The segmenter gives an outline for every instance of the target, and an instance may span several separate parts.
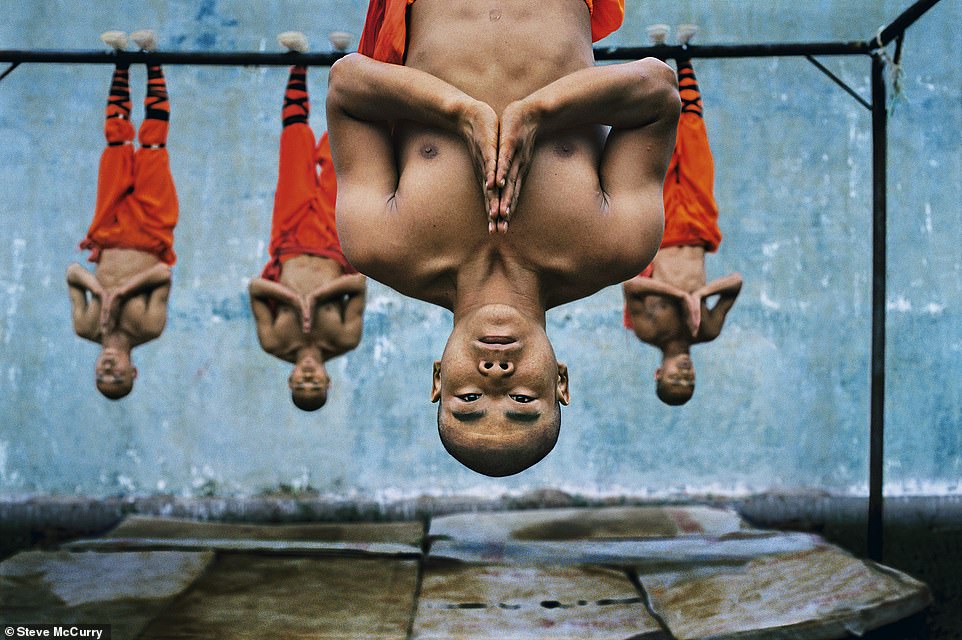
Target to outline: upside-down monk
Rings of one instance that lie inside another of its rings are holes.
[[[595,67],[591,43],[621,25],[623,2],[610,0],[519,0],[509,3],[486,0],[373,0],[358,53],[341,59],[332,67],[327,104],[329,133],[338,177],[337,216],[339,236],[347,259],[362,272],[405,294],[452,310],[454,326],[440,360],[434,364],[432,399],[439,402],[438,425],[442,443],[455,458],[476,471],[495,476],[517,473],[545,457],[558,439],[562,405],[569,401],[568,369],[558,361],[545,332],[545,311],[631,278],[649,263],[659,246],[663,224],[662,186],[674,141],[680,104],[674,71],[656,59]]]
[[[91,250],[89,260],[97,264],[95,274],[75,263],[67,269],[67,279],[75,332],[81,337],[101,344],[102,349],[95,366],[95,379],[98,390],[108,398],[119,399],[131,392],[137,372],[131,360],[132,348],[159,337],[164,328],[171,278],[171,267],[177,259],[173,250],[173,231],[178,219],[178,203],[166,148],[170,110],[164,75],[159,65],[149,65],[144,119],[138,133],[140,147],[135,151],[127,65],[118,64],[114,72],[106,110],[105,133],[107,145],[101,156],[94,218],[80,247]],[[153,49],[155,38],[152,32],[140,31],[130,35],[143,50]],[[126,46],[127,36],[120,32],[107,32],[101,37],[118,51]]]

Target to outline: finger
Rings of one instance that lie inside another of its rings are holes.
[[[522,182],[520,176],[515,183],[515,188],[509,210],[508,209],[509,218],[511,213],[515,211],[520,197]]]
[[[489,191],[494,191],[496,182],[497,166],[498,159],[496,147],[491,146],[484,154],[484,168],[485,188]]]
[[[496,181],[497,187],[503,190],[507,183],[509,174],[514,160],[515,150],[514,145],[510,142],[505,140],[501,140],[499,146],[497,158],[497,172]]]
[[[516,162],[511,168],[506,180],[506,185],[502,197],[502,208],[500,214],[504,219],[510,219],[511,214],[516,208],[520,186],[520,180],[521,162]]]

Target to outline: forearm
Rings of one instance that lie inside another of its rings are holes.
[[[130,297],[165,285],[169,285],[171,281],[171,270],[166,264],[158,263],[143,271],[136,274],[127,280],[117,289],[116,293],[119,297],[124,298]]]
[[[103,288],[95,275],[77,263],[73,263],[68,268],[66,274],[66,280],[69,287],[73,290],[80,290],[85,297],[85,292],[89,291],[94,295],[99,297],[103,295]]]
[[[623,64],[590,67],[569,74],[533,93],[522,101],[539,123],[539,130],[549,132],[586,124],[598,124],[627,129],[639,128],[663,120],[677,120],[680,105],[675,74],[668,65],[652,58]]]
[[[289,305],[297,309],[301,307],[301,299],[297,293],[285,286],[279,283],[261,278],[254,278],[249,285],[249,293],[252,300],[273,300],[279,303]]]
[[[352,296],[363,295],[366,290],[366,277],[361,274],[353,274],[349,275],[343,275],[317,288],[309,294],[309,299],[316,304],[320,301],[327,300],[344,296]]]
[[[708,284],[697,291],[696,295],[703,298],[718,294],[725,298],[730,298],[734,299],[740,292],[742,285],[742,276],[736,272],[727,276],[718,279]]]
[[[477,101],[453,86],[425,72],[412,68],[380,62],[359,54],[351,54],[337,61],[331,68],[327,102],[328,110],[335,110],[354,119],[371,122],[388,122],[400,120],[409,120],[458,133],[465,114]]]
[[[623,284],[623,289],[626,295],[636,297],[642,297],[648,295],[659,295],[680,300],[683,300],[687,294],[678,288],[658,280],[652,278],[641,276],[637,276]]]

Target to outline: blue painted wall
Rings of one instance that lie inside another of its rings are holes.
[[[655,400],[651,378],[659,357],[621,327],[620,291],[615,287],[549,313],[548,329],[560,358],[570,365],[573,402],[566,410],[560,443],[546,461],[512,479],[490,480],[463,469],[439,445],[429,398],[431,360],[439,356],[451,324],[450,314],[371,283],[362,346],[332,364],[333,395],[321,413],[302,414],[287,399],[287,366],[260,352],[246,298],[246,283],[266,262],[285,69],[168,67],[173,110],[170,152],[181,203],[174,285],[166,334],[134,352],[141,373],[135,392],[119,404],[102,399],[92,386],[96,347],[73,336],[63,273],[89,223],[94,203],[103,107],[111,70],[105,66],[23,65],[0,84],[0,498],[46,495],[254,494],[286,485],[352,498],[469,492],[484,495],[547,486],[588,494],[665,494],[811,488],[864,494],[867,478],[870,318],[870,114],[803,59],[696,60],[717,167],[717,192],[725,241],[707,265],[712,278],[738,269],[747,282],[721,339],[694,352],[700,380],[695,399],[683,408],[667,408]],[[962,263],[958,247],[962,232],[962,39],[962,3],[944,0],[907,33],[904,55],[904,89],[890,120],[886,490],[890,492],[962,492]],[[326,33],[340,28],[359,33],[365,10],[363,0],[81,2],[40,0],[4,4],[0,48],[98,49],[101,30],[154,27],[164,48],[178,50],[276,50],[275,33],[294,28],[306,31],[317,49],[327,49]],[[863,40],[909,5],[909,0],[649,0],[630,3],[624,27],[606,41],[618,45],[643,44],[649,23],[699,22],[701,43]],[[869,60],[827,57],[824,62],[864,96],[869,94]],[[315,127],[323,130],[325,69],[310,72]],[[143,95],[144,70],[131,71],[135,100]]]

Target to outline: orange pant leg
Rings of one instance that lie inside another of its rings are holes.
[[[166,148],[149,148],[143,147],[136,152],[134,159],[134,189],[128,200],[132,215],[130,229],[127,240],[139,248],[156,254],[160,260],[172,266],[177,259],[173,250],[174,230],[178,221],[179,207],[174,183],[170,169],[168,152]],[[146,120],[145,124],[156,121]]]
[[[129,118],[131,110],[127,67],[117,67],[114,72],[107,103],[104,130],[107,146],[101,155],[98,173],[97,195],[93,220],[79,248],[92,250],[89,261],[98,262],[102,248],[113,245],[116,240],[119,215],[126,206],[125,199],[133,187],[134,163],[134,152],[131,143],[134,138],[134,130]]]
[[[675,146],[664,185],[665,219],[665,231],[661,246],[704,246],[708,252],[717,250],[721,240],[721,233],[717,223],[718,209],[713,193],[714,179],[714,164],[702,113],[700,96],[690,63],[682,60],[679,64],[679,84],[683,107],[679,120]]]

